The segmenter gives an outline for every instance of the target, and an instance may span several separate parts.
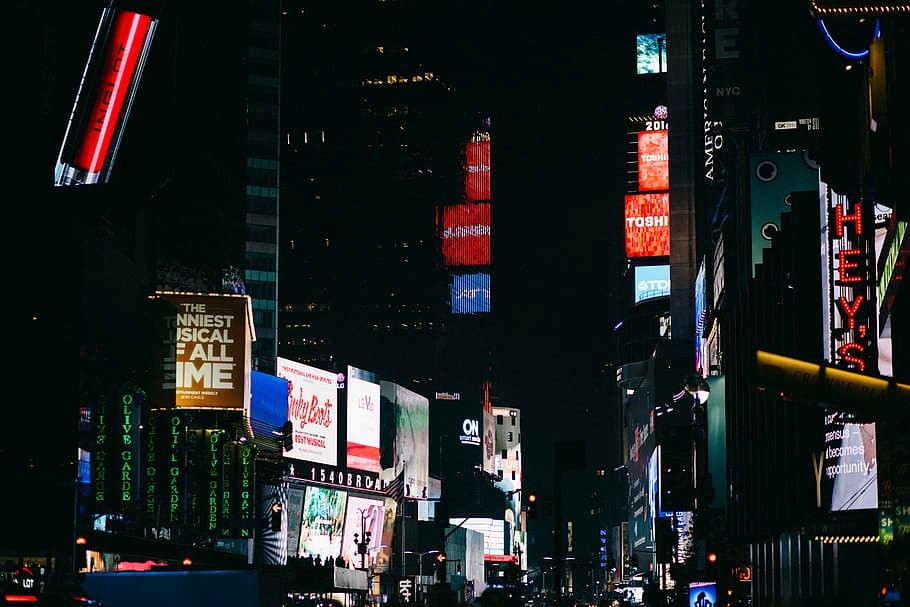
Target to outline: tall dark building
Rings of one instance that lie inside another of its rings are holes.
[[[446,233],[485,241],[485,273],[489,282],[489,156],[485,164],[487,191],[484,201],[472,200],[465,187],[477,162],[469,158],[471,141],[490,142],[489,100],[467,96],[453,75],[453,57],[442,54],[421,23],[434,15],[433,10],[405,3],[366,3],[359,7],[369,16],[353,20],[335,7],[289,4],[284,15],[285,54],[283,96],[286,135],[282,155],[282,184],[287,197],[282,204],[281,301],[281,356],[340,372],[349,363],[422,391],[458,391],[479,398],[481,380],[488,372],[490,282],[475,291],[486,303],[473,309],[460,307],[465,290],[457,285],[446,257]],[[475,225],[445,225],[451,219],[446,207],[463,203],[476,210],[482,202],[485,206]]]
[[[30,203],[16,206],[16,224],[23,226],[23,293],[13,327],[25,350],[17,374],[29,389],[46,384],[53,374],[56,394],[42,407],[17,407],[9,424],[21,430],[2,448],[3,467],[38,521],[31,527],[3,521],[3,558],[44,564],[50,573],[72,572],[74,528],[92,529],[91,511],[85,498],[94,400],[100,392],[131,382],[144,387],[149,379],[147,298],[155,289],[218,293],[249,293],[254,301],[259,339],[254,346],[254,365],[268,370],[274,366],[277,305],[278,8],[255,1],[228,15],[208,4],[133,7],[96,2],[74,6],[53,6],[29,1],[16,4],[18,47],[29,50],[15,70],[34,97],[12,133],[22,152],[20,177],[27,183]],[[96,110],[99,125],[106,114],[123,118],[109,142],[100,136],[95,150],[115,150],[105,158],[107,172],[97,183],[63,185],[55,168],[66,152],[61,144],[86,123],[83,107]],[[108,41],[124,34],[125,15],[151,35],[142,61],[133,56],[135,96],[117,97],[109,108],[99,73],[118,66],[108,55],[118,48]],[[54,374],[36,363],[50,343],[54,343]],[[113,29],[104,15],[118,14]],[[43,440],[29,440],[33,428]]]

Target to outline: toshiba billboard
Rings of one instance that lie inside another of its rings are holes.
[[[670,251],[669,208],[669,195],[666,191],[662,193],[630,194],[625,195],[625,242],[626,256],[630,258],[668,256]]]
[[[638,191],[643,191],[665,190],[669,189],[668,158],[668,130],[655,130],[638,132],[637,160],[638,174]]]

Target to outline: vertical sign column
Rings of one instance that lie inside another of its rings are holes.
[[[186,432],[183,417],[179,414],[172,412],[167,416],[167,443],[164,450],[165,460],[161,465],[166,465],[166,484],[162,487],[167,507],[166,525],[172,529],[181,527],[184,523],[186,513],[184,496],[185,478],[185,462]]]
[[[223,440],[225,435],[224,430],[210,430],[205,431],[204,435],[205,459],[205,474],[204,513],[202,529],[215,537],[220,536],[223,523],[221,515],[222,509],[224,468],[223,467]]]
[[[111,463],[117,470],[117,488],[114,501],[116,512],[123,514],[133,514],[138,507],[141,472],[140,445],[140,417],[141,405],[145,398],[144,392],[136,386],[130,386],[120,391],[116,411],[116,424],[111,435],[115,438],[114,447],[115,451]]]
[[[251,530],[255,519],[254,488],[254,465],[252,447],[247,443],[240,443],[237,448],[236,469],[237,476],[234,482],[237,516],[240,522],[240,530],[238,536],[244,538],[252,537]]]
[[[108,456],[110,441],[110,433],[108,413],[108,407],[109,401],[106,394],[101,393],[96,396],[96,401],[92,409],[92,417],[94,429],[94,438],[91,458],[91,512],[96,513],[106,513],[109,491],[109,460]]]
[[[160,479],[159,423],[160,415],[152,412],[143,423],[143,435],[142,442],[144,451],[143,456],[143,467],[142,471],[143,485],[142,517],[144,526],[156,529],[160,526],[160,510],[161,506]]]
[[[831,277],[832,301],[834,305],[834,329],[831,340],[833,351],[831,355],[835,366],[845,366],[858,372],[876,374],[878,370],[876,306],[873,270],[875,266],[874,247],[869,235],[872,231],[871,222],[865,221],[864,204],[861,198],[851,201],[844,195],[837,194],[832,191],[830,225],[834,226],[831,232]]]

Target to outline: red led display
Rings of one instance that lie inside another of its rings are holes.
[[[486,266],[490,264],[490,203],[464,203],[443,207],[443,218],[442,249],[445,266]]]
[[[669,188],[668,163],[668,130],[655,130],[653,131],[639,131],[638,136],[637,163],[638,167],[638,191],[666,190]]]
[[[491,190],[490,183],[490,140],[483,141],[472,141],[466,144],[466,161],[465,192],[467,200],[472,201],[489,200]]]
[[[636,194],[626,194],[625,199],[625,242],[626,256],[630,258],[637,257],[644,257],[667,256],[670,252],[669,211],[669,193]]]
[[[152,21],[151,17],[137,13],[125,11],[115,16],[103,66],[94,98],[94,104],[88,116],[87,127],[76,151],[74,164],[88,172],[97,172],[102,168],[119,121],[140,57],[148,30]]]

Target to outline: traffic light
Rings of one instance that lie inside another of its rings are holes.
[[[290,451],[293,447],[293,423],[289,420],[283,424],[282,429],[282,444],[284,451]]]
[[[282,503],[277,501],[271,505],[270,520],[270,529],[274,532],[280,532],[282,528],[282,515],[283,507]]]
[[[438,552],[435,557],[435,570],[436,578],[438,582],[445,582],[447,578],[446,567],[446,554],[443,552]]]
[[[527,495],[526,517],[529,519],[536,519],[538,516],[538,499],[536,493],[531,493]]]

